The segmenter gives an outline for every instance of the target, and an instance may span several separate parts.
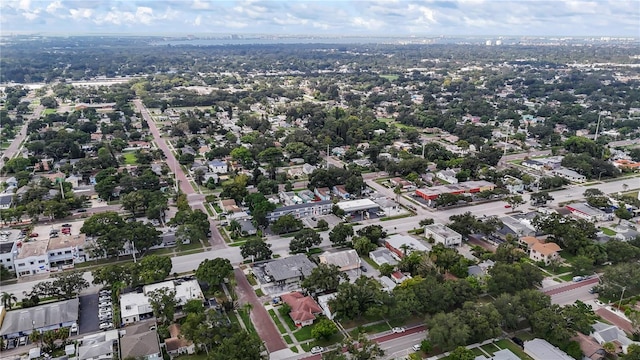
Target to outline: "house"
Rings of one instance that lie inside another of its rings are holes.
[[[389,292],[393,291],[393,289],[398,285],[395,281],[390,278],[386,276],[382,276],[378,278],[378,280],[382,286],[382,290]]]
[[[462,235],[442,224],[436,223],[429,225],[425,226],[424,231],[424,235],[428,238],[432,237],[436,243],[442,244],[447,247],[451,247],[460,246],[462,243]]]
[[[573,358],[568,355],[563,351],[543,339],[535,338],[535,339],[524,342],[524,349],[525,353],[535,360],[572,360]]]
[[[474,360],[520,360],[520,357],[519,357],[510,350],[508,349],[503,349],[493,353],[489,358],[485,357],[484,355],[480,355],[474,358]]]
[[[531,248],[529,254],[530,259],[537,262],[544,262],[545,265],[549,265],[552,261],[558,259],[559,257],[558,253],[561,249],[557,244],[552,242],[546,243],[539,243],[534,244]]]
[[[220,201],[220,205],[223,211],[224,212],[229,213],[240,212],[241,210],[234,199],[226,199]]]
[[[624,354],[626,354],[628,349],[629,345],[635,344],[640,346],[640,342],[637,342],[630,339],[627,336],[621,329],[614,325],[611,325],[600,322],[596,322],[592,327],[593,331],[591,335],[600,345],[610,342],[619,347]]]
[[[269,262],[265,265],[264,272],[270,277],[271,281],[281,284],[296,283],[300,281],[305,277],[310,275],[313,269],[317,267],[315,263],[311,262],[306,255],[302,254],[301,254],[279,259]]]
[[[411,182],[403,179],[399,177],[396,177],[389,180],[392,186],[396,187],[400,186],[402,190],[408,191],[415,190],[415,185]]]
[[[240,226],[242,235],[245,236],[249,236],[256,235],[257,231],[256,227],[253,224],[251,220],[245,219],[240,219],[242,220],[237,220]]]
[[[512,194],[516,193],[520,193],[524,191],[524,184],[522,180],[517,178],[510,175],[505,175],[503,179],[503,182],[506,189]]]
[[[12,273],[15,273],[14,262],[14,254],[17,253],[18,239],[21,231],[15,230],[4,230],[0,232],[0,264]]]
[[[521,165],[532,169],[540,171],[543,170],[544,166],[544,164],[536,160],[531,159],[527,159],[523,161],[522,161]]]
[[[170,325],[167,330],[171,336],[164,341],[165,347],[167,352],[170,356],[172,358],[179,355],[186,354],[194,354],[196,349],[195,348],[195,344],[191,341],[184,338],[180,336],[180,325],[175,323]]]
[[[347,192],[344,185],[337,185],[332,188],[332,190],[333,194],[345,200],[347,200],[351,197],[350,196],[349,192]]]
[[[334,265],[338,267],[342,271],[346,271],[353,270],[359,268],[361,264],[361,260],[356,251],[352,249],[348,250],[331,253],[329,251],[319,255],[319,260],[321,264]]]
[[[405,254],[409,254],[413,251],[422,251],[426,252],[430,251],[430,247],[428,247],[421,241],[410,236],[406,235],[395,234],[388,237],[385,241],[385,247],[392,252],[401,259]]]
[[[114,345],[116,345],[119,339],[118,330],[112,330],[108,331],[85,336],[78,340],[76,352],[77,354],[77,360],[102,360],[113,359],[114,355]]]
[[[398,262],[393,254],[389,249],[385,248],[380,248],[369,253],[370,259],[379,266],[383,264],[387,264],[395,266]]]
[[[13,202],[13,194],[0,194],[0,209],[5,210],[10,208]]]
[[[469,266],[468,269],[468,275],[470,276],[483,277],[487,275],[490,268],[492,268],[495,264],[495,262],[491,260],[485,260],[485,261],[478,263],[480,264]]]
[[[606,357],[606,352],[603,348],[593,337],[585,335],[577,331],[577,335],[570,339],[570,340],[578,342],[581,350],[584,356],[583,360],[604,360]]]
[[[450,169],[446,169],[448,170],[443,170],[439,171],[436,173],[436,177],[450,184],[457,184],[458,182],[455,171]]]
[[[312,325],[317,315],[322,314],[323,310],[311,296],[305,296],[298,292],[292,292],[292,293],[281,295],[281,300],[291,308],[289,315],[294,322],[296,326],[303,326]]]
[[[559,176],[568,180],[572,182],[584,183],[586,180],[586,176],[583,175],[576,172],[576,171],[565,168],[563,168],[553,169],[552,174]]]
[[[208,166],[211,172],[218,174],[224,174],[228,172],[228,166],[226,162],[218,160],[213,160],[208,162]]]
[[[392,273],[390,278],[397,284],[400,284],[406,280],[411,278],[411,276],[410,275],[406,275],[400,271],[396,271]]]
[[[6,183],[8,187],[16,187],[18,186],[18,182],[16,178],[12,176],[5,180],[5,184]]]
[[[331,294],[321,295],[317,297],[317,301],[323,311],[323,314],[329,319],[333,319],[334,316],[329,305],[329,301],[335,298],[337,293],[329,293]]]
[[[120,359],[131,358],[149,360],[162,360],[162,354],[158,338],[155,319],[124,327],[121,331],[122,336],[120,340]]]
[[[302,172],[307,175],[314,173],[312,172],[316,170],[316,166],[306,163],[302,165]]]
[[[296,204],[301,204],[304,202],[302,198],[298,197],[295,192],[291,191],[287,192],[281,191],[278,195],[282,204],[286,206],[288,206]]]
[[[191,155],[196,156],[197,154],[193,147],[192,147],[189,145],[185,145],[180,149],[182,154],[187,154]]]
[[[314,190],[314,194],[322,201],[326,201],[331,200],[332,197],[329,188],[325,188],[315,188]]]
[[[287,174],[289,177],[290,178],[295,178],[295,179],[299,178],[304,174],[303,170],[301,166],[297,166],[295,167],[291,167],[287,170]]]
[[[519,243],[522,247],[526,248],[527,252],[531,250],[532,246],[538,243],[542,242],[543,241],[533,236],[522,236],[524,237],[519,237],[518,241]]]
[[[302,199],[302,201],[306,203],[313,202],[315,199],[315,195],[312,191],[308,190],[303,190],[298,192],[298,197]]]
[[[161,282],[144,286],[141,292],[133,292],[122,294],[120,298],[121,319],[124,324],[132,324],[153,316],[153,311],[148,297],[150,292],[161,289],[166,289],[175,291],[175,296],[178,306],[183,306],[188,300],[204,300],[204,296],[197,280],[184,281],[180,283],[172,280]]]
[[[505,216],[500,218],[500,220],[503,224],[503,227],[493,234],[505,240],[508,235],[511,235],[517,238],[524,236],[533,236],[536,234],[536,230],[529,220],[525,219],[519,219],[512,216]]]

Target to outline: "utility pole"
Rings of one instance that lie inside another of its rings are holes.
[[[594,141],[597,141],[600,124],[601,116],[601,111],[599,113],[597,125],[595,132]]]

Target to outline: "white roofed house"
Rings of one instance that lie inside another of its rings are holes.
[[[451,247],[460,246],[462,243],[462,235],[442,224],[436,223],[437,224],[426,225],[424,229],[424,233],[427,238],[432,237],[436,243],[442,244],[447,247]]]
[[[348,250],[331,253],[332,252],[326,252],[320,255],[319,258],[320,263],[324,264],[333,265],[337,266],[341,271],[345,271],[357,269],[361,265],[361,260],[356,251],[352,249]]]

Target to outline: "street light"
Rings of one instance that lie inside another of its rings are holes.
[[[622,291],[619,303],[618,309],[621,310],[621,304],[625,290],[626,290],[626,286],[622,286]]]
[[[606,171],[602,171],[599,173],[598,180],[599,182],[601,179],[601,175]]]

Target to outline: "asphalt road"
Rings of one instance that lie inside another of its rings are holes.
[[[13,158],[18,152],[26,136],[27,130],[28,125],[31,120],[38,119],[45,108],[41,104],[34,109],[32,114],[26,118],[22,127],[20,131],[16,136],[9,146],[3,153],[0,157],[0,170],[4,167],[5,162],[4,159],[5,157],[9,159]]]

